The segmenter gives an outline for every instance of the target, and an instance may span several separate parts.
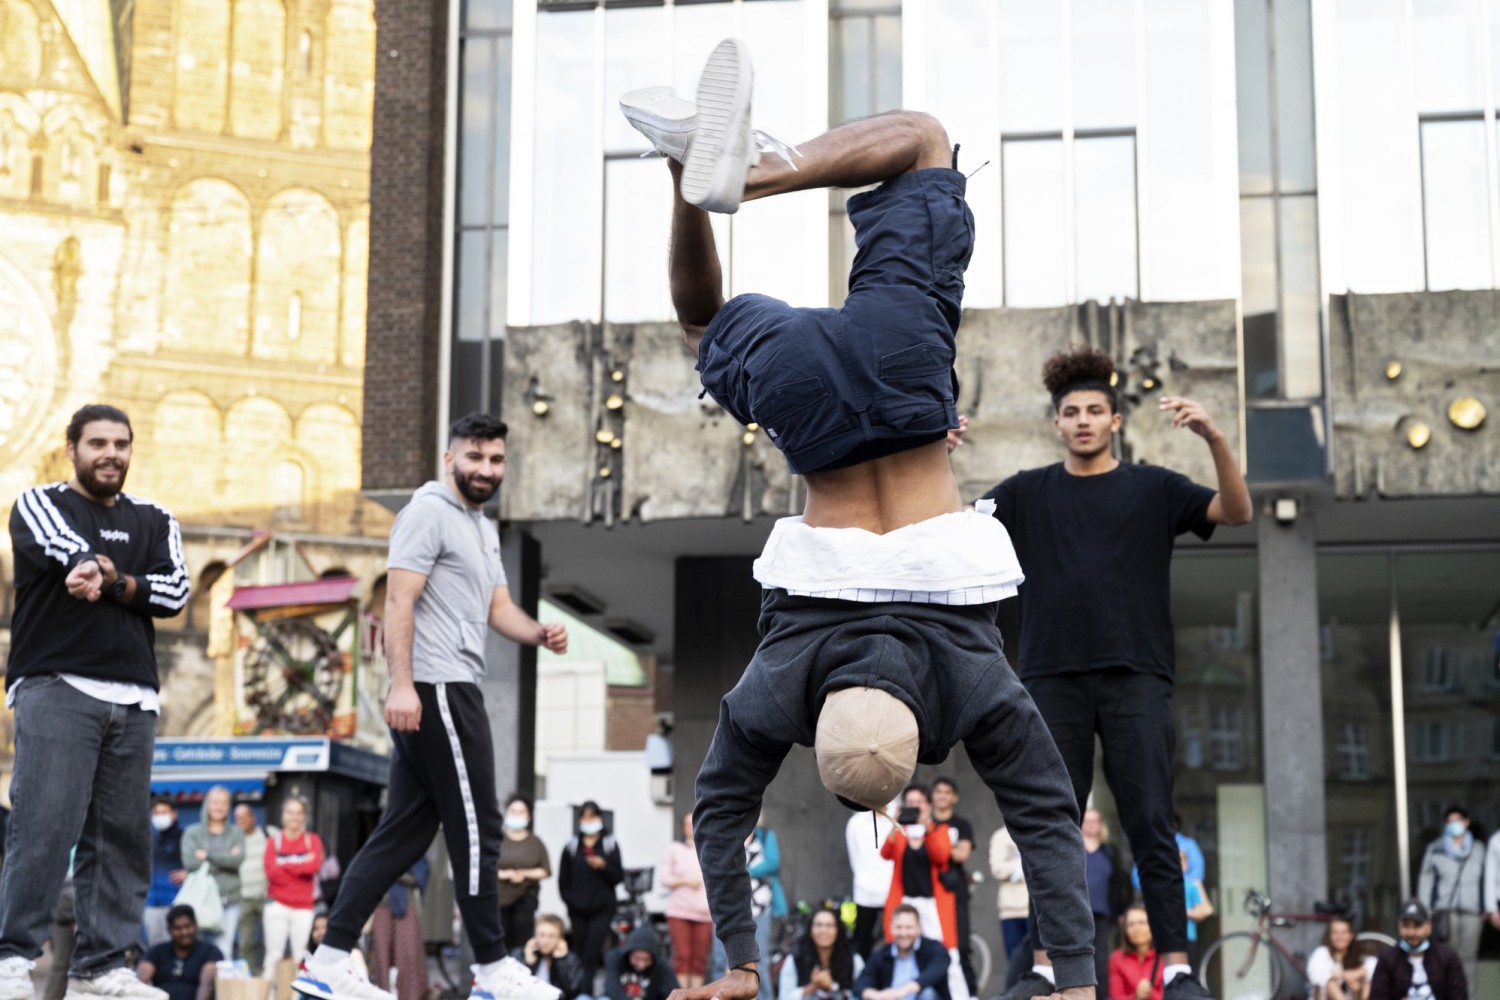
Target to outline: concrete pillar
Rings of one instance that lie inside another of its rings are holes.
[[[1313,901],[1326,897],[1328,883],[1323,716],[1321,683],[1315,524],[1304,499],[1298,501],[1298,514],[1290,523],[1279,521],[1268,509],[1257,514],[1261,700],[1269,884],[1265,890],[1279,910],[1310,912]],[[1307,924],[1289,934],[1302,939],[1294,948],[1312,948],[1321,932],[1321,925]]]
[[[519,644],[489,631],[486,644],[486,674],[482,690],[493,735],[497,793],[503,798],[515,790],[528,795],[534,794],[535,779],[534,762],[536,702],[537,647]],[[512,599],[529,614],[536,616],[540,592],[540,545],[532,536],[511,527],[501,532],[501,550]]]

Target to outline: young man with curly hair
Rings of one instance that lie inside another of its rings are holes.
[[[1210,490],[1165,467],[1119,462],[1110,447],[1123,422],[1114,385],[1115,365],[1109,354],[1085,347],[1051,356],[1043,367],[1043,379],[1055,409],[1054,427],[1068,454],[1062,462],[1013,475],[986,494],[1016,545],[1027,579],[1021,590],[1021,633],[1018,673],[1045,720],[1068,768],[1080,811],[1085,807],[1092,786],[1095,734],[1104,748],[1104,768],[1137,862],[1154,941],[1164,962],[1165,1000],[1185,1000],[1208,995],[1189,973],[1184,887],[1174,834],[1172,805],[1174,734],[1171,701],[1174,665],[1169,576],[1175,537],[1190,531],[1207,541],[1217,524],[1247,524],[1252,512],[1250,495],[1226,437],[1198,402],[1163,396],[1158,409],[1172,415],[1173,428],[1186,428],[1205,439],[1215,464],[1218,490]],[[1007,1000],[1050,994],[1052,970],[1045,951],[1037,951],[1035,969],[1003,996]]]
[[[760,646],[739,683],[727,694],[696,785],[695,838],[716,931],[725,948],[730,974],[674,1000],[750,1000],[768,970],[760,967],[745,846],[760,816],[763,795],[793,745],[813,745],[824,786],[856,809],[883,809],[908,781],[917,761],[938,764],[959,741],[998,802],[1027,858],[1042,940],[1056,958],[1056,1000],[1093,1000],[1093,925],[1083,878],[1085,860],[1072,788],[1040,717],[1001,653],[995,602],[1014,594],[1020,576],[1003,526],[964,505],[948,459],[947,432],[957,425],[952,365],[974,225],[947,133],[931,115],[899,110],[839,126],[776,159],[760,156],[750,121],[751,72],[743,44],[730,38],[719,45],[703,71],[696,103],[663,88],[632,92],[621,99],[623,114],[666,156],[675,191],[669,264],[671,296],[706,391],[738,420],[761,425],[808,487],[804,514],[779,521],[753,571],[763,587]],[[742,201],[812,188],[873,186],[848,202],[859,248],[842,308],[797,308],[766,295],[745,294],[726,300],[708,211],[733,213]]]

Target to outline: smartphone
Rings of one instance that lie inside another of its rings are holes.
[[[904,807],[899,813],[897,817],[897,823],[901,826],[906,826],[916,824],[921,822],[921,818],[920,809],[916,807]]]

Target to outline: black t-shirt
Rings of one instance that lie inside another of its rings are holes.
[[[223,955],[217,947],[199,938],[186,957],[178,955],[172,942],[164,942],[150,948],[142,957],[142,961],[151,963],[155,970],[151,984],[165,991],[171,1000],[195,1000],[202,971],[205,965],[222,959]]]
[[[934,821],[942,824],[951,844],[955,845],[961,841],[969,841],[971,845],[975,842],[972,823],[954,813],[947,819]],[[968,898],[968,880],[966,871],[963,863],[950,859],[948,871],[957,873],[959,880],[955,894],[960,900]]]
[[[905,849],[902,862],[902,884],[904,896],[916,898],[929,898],[934,896],[934,892],[930,857],[925,847],[915,848],[908,845]]]
[[[1022,679],[1122,666],[1171,678],[1174,670],[1174,637],[1170,609],[1170,563],[1176,537],[1190,530],[1206,541],[1214,531],[1206,512],[1215,493],[1177,473],[1157,466],[1122,463],[1110,472],[1093,476],[1071,476],[1061,463],[1013,475],[985,495],[997,501],[995,515],[1009,532],[1026,579],[1020,589],[1021,632],[1017,671]]]

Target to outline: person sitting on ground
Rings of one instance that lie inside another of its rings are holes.
[[[1108,964],[1109,1000],[1162,1000],[1162,968],[1155,950],[1147,910],[1143,904],[1137,903],[1128,907],[1124,914],[1124,945],[1110,955]]]
[[[778,1000],[827,1000],[846,997],[857,977],[863,970],[864,962],[855,952],[836,911],[825,904],[813,911],[806,932],[797,939],[793,951],[782,964],[777,991]]]
[[[949,970],[951,962],[949,951],[941,941],[922,937],[919,913],[907,903],[897,906],[891,918],[889,930],[892,944],[887,948],[877,948],[855,981],[852,993],[855,1000],[901,1000],[913,996],[920,1000],[949,1000]]]
[[[612,1000],[665,1000],[680,986],[669,964],[660,960],[657,938],[649,925],[644,923],[628,935],[623,946],[612,951],[605,957],[604,970],[605,995]]]
[[[164,991],[171,1000],[213,1000],[217,963],[225,957],[219,948],[199,938],[195,912],[191,906],[182,904],[170,907],[166,919],[170,940],[153,946],[147,950],[137,966],[136,973],[140,981]]]
[[[1342,977],[1341,982],[1341,992],[1345,1000],[1369,1000],[1370,980],[1370,972],[1365,960],[1352,950],[1345,954],[1341,962]],[[1333,995],[1330,993],[1316,1000],[1326,1000]]]
[[[1307,961],[1307,979],[1309,987],[1323,992],[1315,995],[1315,1000],[1357,1000],[1350,996],[1345,985],[1345,959],[1352,955],[1357,966],[1372,974],[1375,963],[1374,955],[1362,959],[1353,946],[1357,937],[1353,925],[1347,917],[1337,916],[1329,920],[1320,945],[1312,952]]]
[[[1444,943],[1433,940],[1430,912],[1420,900],[1413,899],[1404,903],[1399,915],[1399,944],[1385,948],[1379,953],[1370,984],[1368,1000],[1468,1000],[1468,986],[1463,965],[1458,954]]]
[[[1041,944],[1052,954],[1053,998],[1094,1000],[1093,923],[1086,892],[1079,807],[1065,768],[1042,718],[1002,654],[995,605],[1016,594],[1023,576],[1005,527],[979,510],[966,510],[948,455],[949,432],[958,428],[953,368],[966,268],[973,252],[973,220],[947,133],[936,119],[919,111],[893,111],[838,126],[776,160],[760,156],[750,114],[753,77],[744,43],[728,38],[717,45],[701,76],[696,105],[659,86],[622,96],[621,110],[664,156],[674,184],[668,278],[673,304],[706,393],[742,424],[762,427],[808,490],[803,515],[779,520],[753,573],[762,586],[761,643],[739,682],[721,701],[719,721],[697,780],[694,822],[711,909],[730,972],[678,1000],[750,1000],[762,975],[744,850],[769,787],[793,745],[814,746],[823,786],[856,811],[883,808],[910,779],[917,763],[939,764],[961,741],[1024,851],[1039,911]],[[763,294],[741,294],[726,301],[710,212],[732,213],[745,201],[803,190],[878,186],[848,199],[858,248],[841,308],[798,308]]]
[[[578,957],[568,946],[564,921],[558,915],[543,913],[534,917],[534,933],[524,946],[516,949],[511,956],[526,965],[531,974],[541,981],[561,990],[560,1000],[590,1000],[588,995],[592,988],[583,964]]]

